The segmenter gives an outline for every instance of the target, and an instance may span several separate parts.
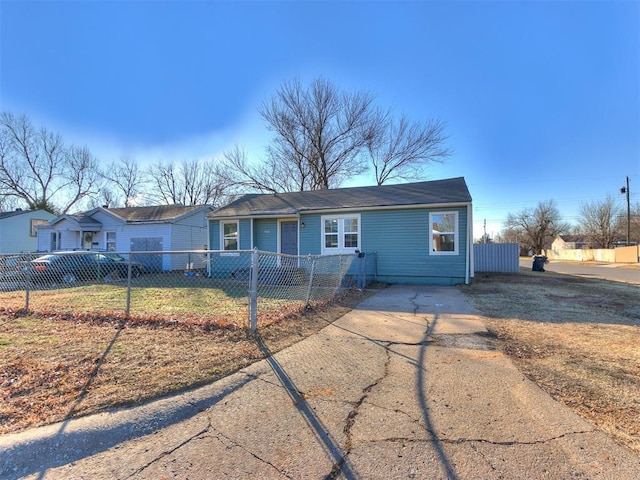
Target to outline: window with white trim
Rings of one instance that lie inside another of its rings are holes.
[[[429,242],[430,254],[435,255],[454,255],[458,253],[459,238],[458,231],[458,212],[433,212],[429,214],[430,236]]]
[[[230,221],[224,222],[224,221],[220,223],[221,227],[221,250],[232,251],[239,250],[239,221]]]
[[[105,242],[106,250],[110,252],[115,251],[116,251],[116,232],[114,231],[107,231],[105,234]]]
[[[322,254],[328,254],[353,253],[360,248],[360,214],[354,215],[328,216],[322,216]]]

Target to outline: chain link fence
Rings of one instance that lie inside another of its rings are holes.
[[[36,313],[42,315],[82,315],[131,319],[144,322],[176,322],[218,327],[234,326],[254,329],[329,302],[341,292],[353,287],[363,288],[367,282],[375,279],[375,255],[294,256],[260,251],[203,251],[107,252],[80,251],[39,254],[0,255],[0,311]]]

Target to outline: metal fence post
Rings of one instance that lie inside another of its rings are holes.
[[[30,291],[31,276],[30,267],[26,268],[25,290],[25,314],[29,311]]]
[[[311,298],[314,277],[314,273],[316,261],[316,259],[313,259],[311,265],[309,281],[306,300],[305,307],[309,306]]]
[[[250,327],[253,332],[257,329],[257,292],[259,268],[259,251],[255,248],[251,254],[250,283],[249,293],[250,319]]]
[[[127,277],[127,286],[126,303],[125,316],[127,319],[130,315],[131,297],[131,289],[132,267],[131,258],[132,256],[131,251],[128,256]]]

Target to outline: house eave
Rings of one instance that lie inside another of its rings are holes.
[[[269,219],[292,218],[299,218],[299,213],[291,212],[281,212],[283,213],[255,214],[249,214],[214,216],[210,216],[206,218],[211,221],[221,220],[240,219]]]
[[[237,219],[249,219],[298,218],[303,215],[345,212],[347,213],[369,211],[380,211],[418,209],[465,208],[472,205],[471,201],[467,202],[449,202],[421,204],[395,205],[383,205],[373,206],[351,207],[325,208],[315,209],[311,208],[307,209],[301,209],[296,212],[262,213],[241,214],[231,215],[213,215],[208,217],[210,221]]]
[[[423,209],[427,208],[431,209],[436,208],[461,208],[472,204],[470,202],[450,202],[446,203],[413,204],[405,205],[391,205],[356,207],[312,209],[301,209],[299,212],[300,215],[307,214],[320,214],[342,212],[360,212],[365,211],[394,210]]]

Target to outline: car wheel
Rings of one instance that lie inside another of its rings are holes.
[[[65,283],[71,284],[76,282],[77,280],[76,276],[74,274],[68,273],[63,275],[62,280]]]

